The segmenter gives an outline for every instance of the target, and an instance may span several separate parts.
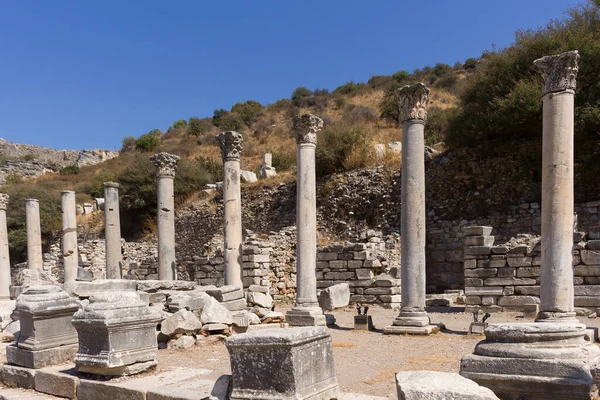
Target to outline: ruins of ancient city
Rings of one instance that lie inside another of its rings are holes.
[[[212,118],[177,120],[164,132],[156,129],[139,137],[125,137],[121,150],[61,150],[0,140],[0,400],[59,399],[100,400],[487,400],[600,399],[600,207],[599,177],[600,92],[599,83],[600,3],[589,0],[543,28],[518,31],[514,43],[465,62],[372,76],[366,84],[350,81],[332,91],[298,87],[290,97],[265,106],[254,100],[215,111]],[[130,93],[120,92],[128,106]]]

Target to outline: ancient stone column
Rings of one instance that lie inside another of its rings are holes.
[[[157,190],[158,200],[157,206],[158,212],[158,274],[159,280],[173,280],[177,279],[176,267],[175,244],[174,192],[174,184],[175,170],[180,157],[164,152],[153,155],[150,159],[157,169],[158,186]]]
[[[429,89],[421,83],[399,89],[399,120],[402,125],[402,162],[401,185],[401,282],[402,288],[401,299],[401,310],[399,316],[394,320],[393,325],[385,328],[384,333],[401,333],[428,334],[439,328],[430,324],[430,320],[425,310],[426,266],[425,242],[426,240],[425,185],[424,132],[424,127],[427,114],[428,97]]]
[[[562,54],[540,58],[533,63],[544,77],[543,104],[543,135],[542,180],[541,274],[539,322],[571,319],[575,319],[573,284],[573,253],[574,175],[573,171],[574,153],[574,95],[579,55],[577,51],[571,51]]]
[[[5,300],[10,298],[10,293],[9,289],[11,284],[10,258],[9,253],[8,238],[6,212],[10,195],[4,194],[0,194],[0,300]]]
[[[225,269],[225,285],[242,285],[242,271],[241,267],[242,243],[241,202],[240,175],[240,160],[242,148],[243,138],[240,133],[234,131],[220,132],[217,137],[222,152],[223,164],[223,191],[224,213],[224,247]]]
[[[62,246],[64,273],[64,283],[76,280],[78,272],[78,258],[77,235],[76,206],[76,199],[74,191],[61,191],[62,211]]]
[[[316,288],[316,190],[315,151],[317,140],[317,134],[323,127],[323,120],[311,114],[304,114],[293,118],[293,128],[297,143],[297,179],[296,216],[297,234],[296,257],[297,268],[296,283],[296,297],[295,306],[286,314],[286,319],[291,326],[309,326],[326,325],[326,321],[322,311],[318,304]]]
[[[122,279],[122,274],[121,266],[122,264],[121,239],[119,205],[119,196],[118,194],[119,184],[114,182],[105,182],[104,187],[105,209],[104,207],[105,223],[106,273],[107,279]]]
[[[26,199],[26,226],[27,246],[28,268],[33,270],[42,271],[43,267],[42,240],[41,237],[41,231],[39,207],[39,201],[36,199]]]

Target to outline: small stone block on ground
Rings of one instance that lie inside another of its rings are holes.
[[[364,330],[373,331],[374,329],[372,318],[370,315],[355,315],[354,318],[354,329],[359,330]]]
[[[37,369],[55,365],[63,364],[68,362],[73,361],[78,349],[77,345],[62,346],[43,350],[34,351],[18,348],[17,345],[11,345],[6,347],[6,355],[8,363],[28,368]]]
[[[75,376],[75,365],[63,366],[65,365],[45,368],[38,370],[35,376],[35,390],[39,392],[48,394],[64,398],[73,399],[77,398],[77,387],[79,383],[79,378]]]
[[[408,371],[396,373],[396,381],[399,400],[445,400],[450,399],[473,400],[499,400],[492,390],[479,385],[475,382],[456,373],[451,373],[431,371]]]
[[[487,327],[487,323],[479,322],[472,322],[469,327],[468,332],[468,334],[483,335],[486,327]]]
[[[36,370],[22,367],[5,364],[1,364],[0,367],[0,383],[7,387],[16,388],[33,389],[35,385],[35,378]]]

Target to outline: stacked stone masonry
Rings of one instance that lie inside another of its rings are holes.
[[[541,244],[539,235],[521,234],[503,244],[495,245],[495,237],[491,235],[492,227],[474,226],[465,228],[464,245],[464,274],[467,311],[474,311],[479,309],[490,312],[499,311],[522,311],[525,304],[539,304],[541,267]],[[588,233],[574,232],[573,245],[574,303],[576,307],[594,310],[600,306],[600,235],[597,230]]]

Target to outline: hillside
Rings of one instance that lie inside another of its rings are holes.
[[[383,158],[375,157],[374,144],[401,140],[401,131],[398,127],[395,89],[414,82],[425,82],[431,89],[426,143],[443,152],[428,169],[428,200],[444,218],[459,218],[463,215],[481,216],[511,207],[521,201],[538,201],[540,188],[541,148],[541,78],[531,65],[537,57],[577,48],[581,54],[576,101],[576,201],[588,201],[600,198],[600,165],[595,161],[600,154],[600,71],[596,67],[600,61],[600,14],[598,6],[592,2],[569,11],[563,20],[552,22],[536,31],[517,32],[514,45],[451,65],[442,64],[418,69],[411,73],[401,70],[391,75],[372,76],[364,83],[349,82],[332,90],[299,87],[287,98],[265,106],[255,101],[242,99],[228,110],[216,110],[211,118],[177,120],[164,132],[156,128],[141,137],[125,137],[120,155],[101,164],[66,170],[61,174],[44,175],[34,180],[10,182],[2,189],[11,195],[9,226],[12,252],[18,256],[24,249],[24,224],[22,200],[28,197],[40,198],[44,215],[43,228],[45,240],[52,241],[60,225],[60,211],[57,207],[60,190],[71,189],[77,191],[79,203],[102,196],[102,183],[111,180],[120,181],[123,234],[130,239],[153,233],[155,226],[156,189],[155,170],[147,158],[156,151],[166,151],[183,157],[174,180],[177,208],[206,206],[214,211],[219,201],[201,190],[205,184],[221,180],[221,153],[213,136],[221,130],[236,130],[245,135],[241,169],[257,171],[264,153],[271,152],[278,177],[243,186],[243,191],[249,195],[276,187],[281,183],[292,184],[294,180],[295,141],[291,133],[291,119],[294,114],[309,112],[324,118],[325,128],[320,134],[317,149],[317,169],[321,187],[336,186],[336,174],[368,168],[379,168],[393,175],[400,167],[400,154],[388,151]],[[85,221],[92,233],[100,226],[93,221]],[[340,219],[348,219],[349,209],[337,212]]]

